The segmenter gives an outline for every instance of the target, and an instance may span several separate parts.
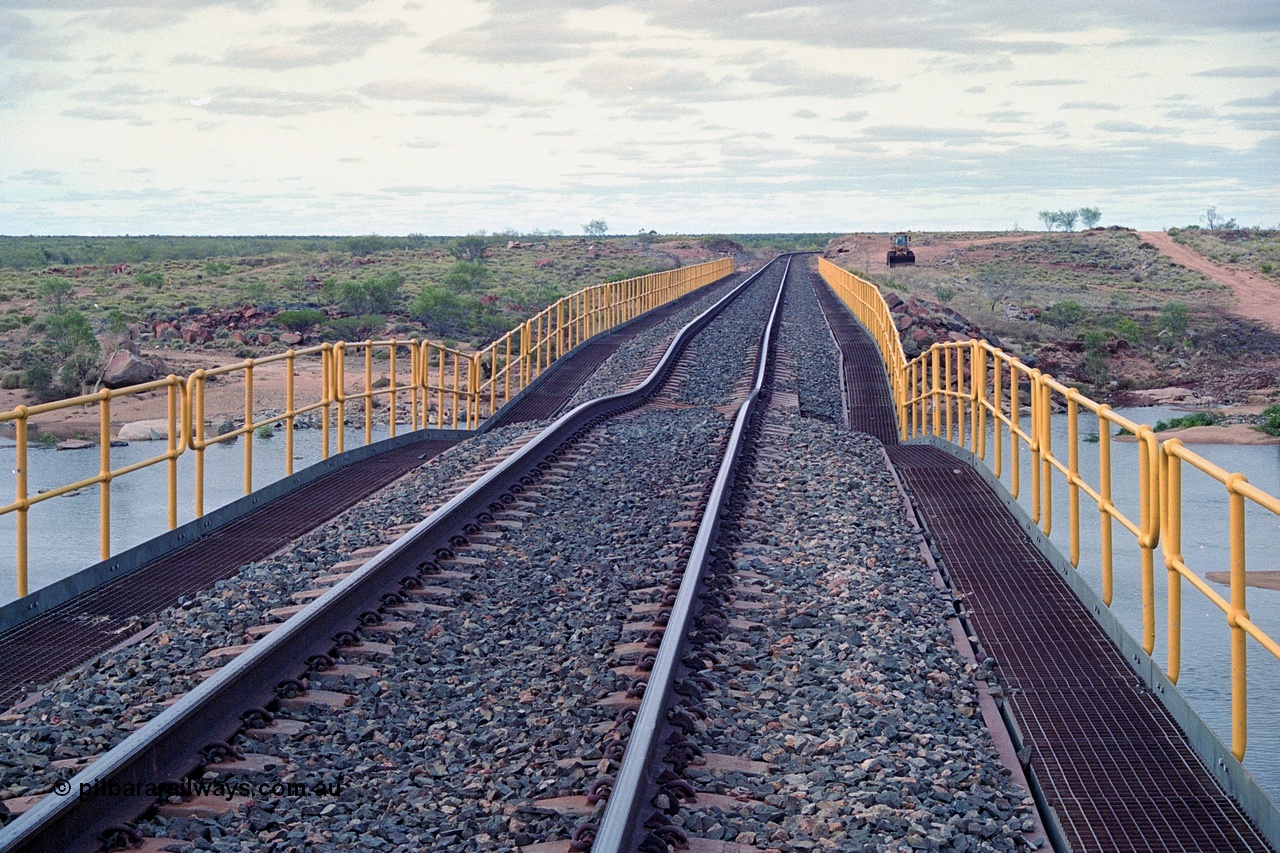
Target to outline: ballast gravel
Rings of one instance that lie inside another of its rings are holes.
[[[761,607],[742,614],[758,626],[729,635],[718,666],[706,674],[718,689],[706,691],[707,732],[696,739],[703,751],[769,762],[770,770],[764,777],[690,770],[696,790],[751,798],[762,805],[745,812],[689,809],[682,816],[690,835],[784,850],[1025,850],[1024,834],[1033,829],[1032,802],[999,761],[980,712],[974,677],[990,677],[958,654],[946,620],[955,610],[934,585],[877,440],[863,434],[844,432],[824,422],[773,411],[767,423],[792,432],[769,445],[786,463],[762,463],[747,494],[750,517],[737,525],[742,541],[733,555],[736,568],[768,579],[734,592]]]

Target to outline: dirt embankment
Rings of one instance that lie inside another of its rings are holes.
[[[1214,262],[1184,245],[1178,243],[1165,232],[1140,232],[1140,236],[1174,261],[1198,272],[1230,288],[1236,298],[1236,303],[1230,310],[1241,317],[1260,322],[1280,331],[1280,287],[1262,276],[1247,271],[1230,269]]]

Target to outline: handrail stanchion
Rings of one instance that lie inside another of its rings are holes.
[[[1243,758],[1247,747],[1248,734],[1247,727],[1248,708],[1247,701],[1247,658],[1246,633],[1239,620],[1248,618],[1246,599],[1245,515],[1244,495],[1239,491],[1240,485],[1248,481],[1242,474],[1236,473],[1228,476],[1225,484],[1229,498],[1230,548],[1229,578],[1230,582],[1230,609],[1227,615],[1227,622],[1230,629],[1232,701],[1232,752],[1238,760]]]
[[[112,480],[110,426],[110,409],[111,391],[104,391],[99,404],[100,437],[99,442],[100,470],[99,474],[100,532],[100,559],[107,560],[110,556],[111,516],[111,484]]]
[[[1079,568],[1080,556],[1080,535],[1079,442],[1078,417],[1079,413],[1078,392],[1072,388],[1067,395],[1068,451],[1068,501],[1070,548],[1070,561],[1073,567]]]
[[[1137,434],[1141,446],[1139,456],[1141,532],[1139,543],[1141,555],[1141,581],[1142,643],[1144,651],[1149,656],[1153,654],[1155,642],[1154,549],[1158,544],[1159,530],[1158,515],[1158,487],[1153,490],[1153,467],[1158,468],[1159,446],[1151,427],[1141,426]]]
[[[1099,500],[1101,543],[1101,582],[1103,603],[1110,608],[1114,591],[1113,509],[1114,511],[1112,485],[1111,444],[1112,439],[1109,419],[1110,407],[1103,405],[1099,411]]]
[[[246,359],[245,388],[245,416],[244,429],[245,433],[244,454],[244,495],[252,494],[253,470],[253,439],[254,407],[253,373],[254,359]]]
[[[1168,648],[1165,672],[1170,681],[1176,684],[1180,676],[1181,658],[1182,579],[1176,565],[1183,561],[1181,549],[1181,537],[1182,479],[1181,460],[1162,445],[1160,456],[1162,488],[1160,499],[1162,530],[1162,548],[1168,581],[1167,602],[1167,626]]]
[[[373,412],[372,379],[372,361],[373,343],[370,339],[363,342],[364,350],[364,389],[363,393],[365,446],[372,443]]]
[[[286,476],[292,476],[293,472],[294,442],[294,423],[295,401],[294,351],[291,349],[286,352],[286,410],[285,427],[286,461],[285,468]]]
[[[14,409],[17,413],[15,459],[17,467],[15,476],[16,532],[17,563],[16,582],[18,598],[25,597],[28,593],[28,562],[29,552],[28,531],[29,513],[28,490],[28,475],[29,459],[27,406],[19,406]]]
[[[180,413],[182,406],[182,390],[185,386],[180,385],[177,377],[171,374],[166,378],[169,383],[167,390],[167,410],[168,432],[167,449],[169,457],[167,464],[168,510],[169,530],[175,529],[178,524],[177,504],[178,500],[178,457],[182,449],[182,442],[186,439],[180,431],[182,427]]]
[[[345,362],[346,342],[340,341],[334,345],[334,377],[335,411],[336,451],[340,454],[345,451],[345,424],[346,420],[345,405],[347,396],[345,385]]]

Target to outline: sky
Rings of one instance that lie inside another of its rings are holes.
[[[612,232],[708,233],[1040,229],[1039,211],[1098,206],[1104,224],[1153,229],[1196,223],[1210,206],[1243,225],[1280,226],[1280,3],[1275,0],[1038,3],[992,0],[937,2],[594,0],[0,0],[0,234],[454,234],[555,229],[580,235],[584,223],[603,218]]]

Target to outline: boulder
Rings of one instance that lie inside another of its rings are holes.
[[[273,343],[274,339],[272,335],[264,332],[259,332],[256,338],[257,345],[262,346],[268,346]]]
[[[123,425],[119,431],[117,438],[123,441],[141,441],[168,440],[168,421],[161,419],[132,422]]]
[[[289,346],[295,346],[302,343],[304,339],[301,334],[294,332],[285,332],[280,334],[280,341]]]
[[[116,351],[108,360],[103,369],[101,382],[106,387],[114,389],[148,382],[162,375],[155,364],[126,349]]]

